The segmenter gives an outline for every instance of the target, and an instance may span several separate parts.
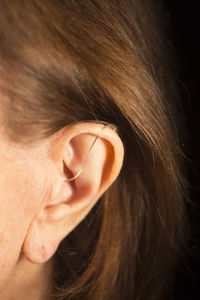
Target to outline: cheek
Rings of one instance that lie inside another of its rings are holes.
[[[27,209],[24,205],[25,201],[24,200],[25,194],[22,186],[19,180],[17,182],[16,179],[14,187],[12,180],[9,180],[10,184],[7,182],[1,181],[0,184],[0,271],[0,282],[5,279],[8,275],[13,267],[17,262],[20,251],[23,241],[23,237],[27,229],[28,221]]]
[[[35,213],[38,208],[38,205],[42,195],[38,195],[39,181],[38,176],[34,176],[34,173],[20,172],[19,168],[17,173],[10,169],[9,176],[0,176],[0,287],[3,282],[12,272],[17,263],[24,240],[29,227]]]

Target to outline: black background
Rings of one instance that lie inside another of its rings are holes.
[[[165,0],[165,5],[170,15],[171,23],[172,40],[179,58],[178,61],[180,83],[181,97],[184,106],[184,110],[187,118],[187,128],[189,132],[189,138],[184,148],[184,152],[191,161],[191,163],[188,167],[188,177],[190,184],[190,196],[193,204],[188,207],[188,212],[192,233],[190,239],[190,248],[191,252],[187,254],[185,259],[187,263],[187,268],[183,263],[177,276],[175,288],[175,299],[180,300],[190,299],[193,300],[200,299],[200,131],[200,111],[199,107],[200,97],[200,11],[199,7],[200,1],[179,1]]]

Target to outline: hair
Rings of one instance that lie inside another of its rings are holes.
[[[165,31],[165,15],[161,2],[133,0],[119,1],[51,0],[45,1],[8,0],[0,2],[0,60],[1,122],[4,133],[8,140],[21,147],[32,147],[71,123],[86,120],[101,121],[114,124],[126,150],[122,169],[116,180],[100,198],[89,214],[61,244],[56,254],[56,263],[52,290],[59,299],[119,300],[124,299],[169,299],[173,294],[172,290],[177,258],[184,243],[187,226],[185,208],[185,201],[187,197],[187,181],[185,177],[184,156],[181,146],[175,121],[176,89],[170,67],[171,61]]]

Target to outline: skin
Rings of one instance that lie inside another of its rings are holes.
[[[14,299],[43,300],[50,299],[46,292],[51,283],[51,275],[53,271],[54,255],[61,241],[80,223],[93,207],[100,197],[115,180],[120,172],[123,162],[124,152],[123,143],[115,131],[108,127],[105,128],[96,142],[93,150],[88,157],[87,162],[81,174],[75,181],[65,182],[64,180],[73,176],[78,172],[95,137],[101,128],[103,124],[83,122],[67,126],[31,149],[23,149],[19,146],[8,141],[4,132],[0,130],[0,299],[9,300]]]
[[[48,155],[45,156],[45,147],[39,147],[30,151],[18,149],[13,145],[6,143],[1,135],[0,144],[0,230],[0,298],[2,299],[18,299],[21,293],[18,281],[24,284],[27,277],[34,281],[34,274],[40,273],[45,269],[43,265],[35,265],[31,263],[24,257],[20,257],[20,253],[23,248],[23,243],[34,215],[44,201],[45,198],[49,197],[49,192],[48,163]],[[13,281],[17,289],[15,292],[13,288]],[[15,297],[11,298],[10,291]],[[25,273],[20,271],[26,269]],[[24,292],[27,290],[24,286]],[[18,298],[15,296],[19,294]]]

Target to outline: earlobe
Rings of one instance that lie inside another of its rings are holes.
[[[52,257],[56,251],[59,244],[86,216],[106,189],[111,185],[118,175],[122,166],[124,151],[122,143],[116,132],[110,128],[106,128],[102,133],[101,137],[96,141],[95,146],[88,157],[85,165],[80,175],[72,182],[61,182],[60,173],[63,172],[62,176],[67,179],[71,177],[79,171],[88,152],[99,130],[99,124],[91,123],[80,123],[69,127],[67,131],[63,130],[53,137],[50,144],[51,149],[49,149],[53,163],[57,166],[58,174],[53,174],[52,177],[57,176],[60,188],[58,194],[51,199],[45,199],[46,204],[42,207],[32,222],[27,233],[24,243],[24,254],[28,260],[34,263],[43,263]],[[65,168],[69,171],[64,172]],[[66,178],[70,174],[71,176]]]
[[[23,249],[24,256],[32,263],[43,263],[47,261],[53,256],[56,251],[58,247],[58,243],[56,244],[54,239],[51,239],[44,237],[42,233],[44,233],[44,227],[42,231],[37,221],[33,221],[24,242]]]

